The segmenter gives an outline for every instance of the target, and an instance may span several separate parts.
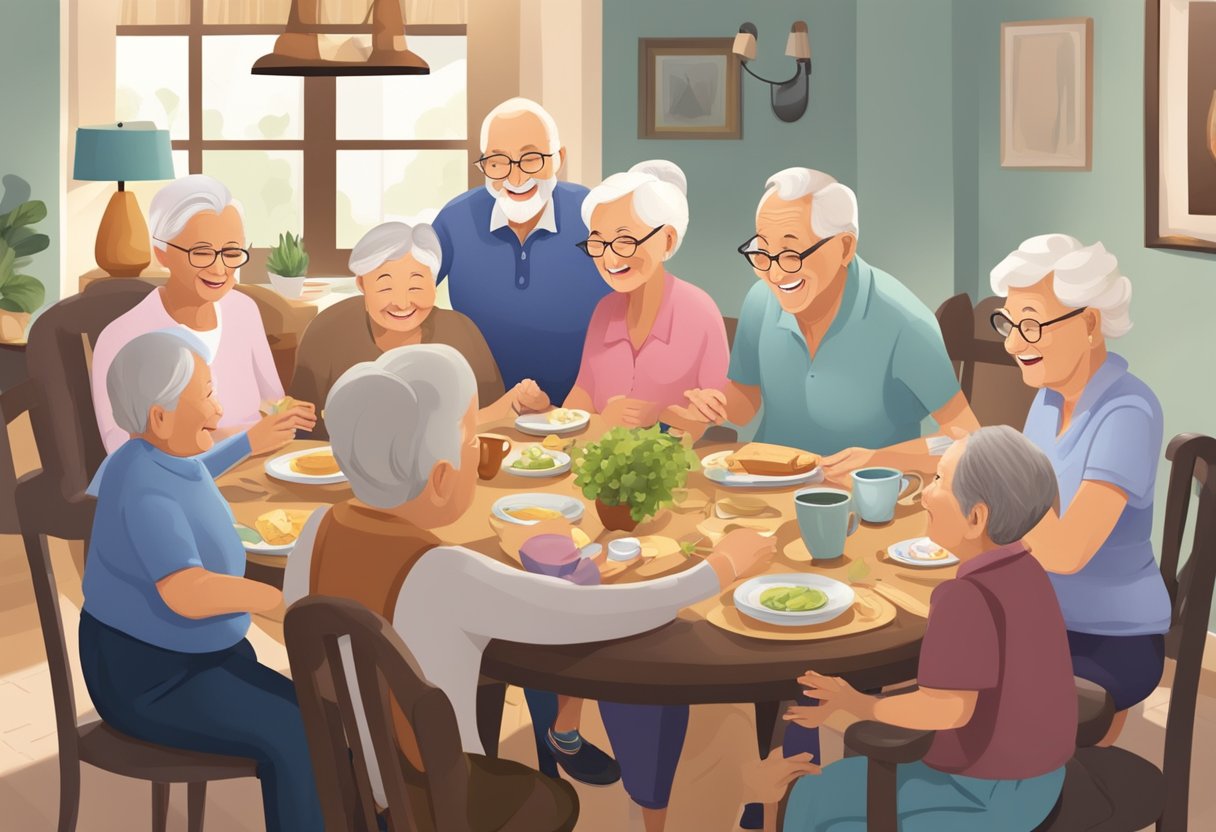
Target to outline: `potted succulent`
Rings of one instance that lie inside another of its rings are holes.
[[[19,341],[23,338],[32,313],[40,307],[45,299],[45,287],[37,278],[19,272],[29,265],[31,256],[49,247],[49,237],[34,230],[31,226],[47,217],[45,202],[34,200],[22,203],[7,213],[0,215],[0,341]]]
[[[597,511],[606,529],[631,531],[640,523],[656,514],[660,508],[672,502],[674,490],[684,485],[688,472],[700,464],[696,455],[677,438],[661,432],[657,426],[646,429],[613,428],[598,441],[588,445],[575,455],[576,483],[586,498],[595,500]]]
[[[286,298],[298,299],[303,293],[309,258],[302,245],[302,236],[297,236],[287,232],[280,235],[278,244],[272,248],[267,260],[267,269],[273,288]]]

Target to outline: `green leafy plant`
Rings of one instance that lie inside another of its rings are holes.
[[[32,256],[48,248],[50,241],[47,235],[36,232],[31,226],[45,219],[48,213],[44,201],[32,200],[21,204],[9,212],[0,216],[0,310],[19,313],[34,313],[45,301],[45,287],[37,278],[19,272],[30,264]]]
[[[277,245],[271,249],[267,262],[267,270],[282,277],[300,277],[306,274],[309,262],[309,257],[302,244],[302,236],[296,236],[289,232],[281,234]]]
[[[597,500],[607,506],[629,505],[631,518],[639,522],[655,515],[660,508],[672,502],[674,490],[683,487],[689,471],[699,466],[698,457],[678,439],[660,432],[657,426],[646,429],[613,428],[598,441],[590,444],[575,453],[576,484],[586,498]]]

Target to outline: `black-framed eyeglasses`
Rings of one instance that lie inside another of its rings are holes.
[[[801,252],[786,249],[775,254],[761,249],[749,249],[759,235],[755,235],[738,247],[737,251],[744,256],[755,269],[767,272],[775,261],[781,270],[792,274],[800,271],[804,260],[837,235],[832,235],[822,239],[810,247]]]
[[[218,259],[222,259],[224,266],[230,269],[239,268],[250,260],[250,252],[246,249],[234,247],[226,247],[218,249],[208,246],[198,246],[191,248],[185,248],[157,238],[157,241],[180,251],[186,252],[191,266],[200,269],[210,268]]]
[[[620,257],[629,257],[634,255],[638,247],[654,236],[664,225],[655,227],[646,235],[640,239],[629,236],[622,236],[609,241],[598,239],[590,239],[574,244],[590,257],[601,258],[610,247]]]
[[[518,161],[504,154],[492,154],[488,156],[484,156],[477,160],[476,165],[488,178],[495,180],[504,180],[510,175],[513,166],[518,166],[523,173],[531,175],[538,173],[544,168],[546,160],[555,154],[549,153],[530,152],[522,154]]]
[[[1036,343],[1040,340],[1042,329],[1046,327],[1075,317],[1086,311],[1087,307],[1080,307],[1064,315],[1045,322],[1040,322],[1034,319],[1027,318],[1015,323],[1005,314],[1000,311],[993,312],[990,318],[990,322],[993,328],[1002,339],[1007,338],[1016,328],[1027,343]]]

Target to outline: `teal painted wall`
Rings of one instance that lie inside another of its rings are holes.
[[[754,212],[768,175],[788,166],[807,165],[827,171],[854,188],[858,186],[856,41],[858,18],[854,2],[772,0],[762,3],[741,3],[724,0],[610,0],[604,3],[603,96],[603,174],[622,171],[642,160],[664,157],[682,166],[689,181],[690,223],[686,240],[671,264],[672,272],[711,291],[725,316],[737,316],[744,295],[756,278],[734,249],[754,232]],[[806,116],[791,125],[779,121],[771,110],[768,87],[746,74],[742,79],[743,123],[741,140],[706,141],[644,140],[638,139],[638,39],[642,37],[733,37],[741,23],[749,19],[759,27],[758,56],[752,68],[764,77],[783,78],[792,74],[794,62],[783,54],[790,25],[803,18],[811,27],[813,62],[810,105]]]
[[[0,214],[28,198],[43,200],[48,207],[48,218],[38,225],[38,230],[51,236],[51,247],[35,256],[27,272],[42,281],[47,289],[47,303],[53,302],[59,296],[60,136],[60,4],[51,0],[37,0],[33,2],[5,2],[0,10],[0,77],[5,80],[0,86]]]

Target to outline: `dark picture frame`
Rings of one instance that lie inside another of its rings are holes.
[[[733,38],[640,38],[638,50],[638,137],[645,139],[670,139],[689,140],[742,138],[741,65],[739,58],[732,52]]]
[[[1164,19],[1170,8],[1159,0],[1145,0],[1145,246],[1156,248],[1170,248],[1216,253],[1216,97],[1209,105],[1211,114],[1196,126],[1194,116],[1206,107],[1195,98],[1195,89],[1203,85],[1192,82],[1199,70],[1208,78],[1216,78],[1216,55],[1209,49],[1190,55],[1196,42],[1206,32],[1216,31],[1216,7],[1200,18],[1203,31],[1195,32],[1189,15],[1184,32]],[[1189,46],[1184,91],[1170,90],[1162,101],[1163,57],[1172,50]],[[1194,131],[1208,128],[1211,150],[1206,153]],[[1177,165],[1185,156],[1187,163],[1185,176],[1178,174]],[[1198,6],[1213,6],[1187,0],[1193,13]],[[1197,215],[1208,228],[1198,228],[1195,219]],[[1196,187],[1200,182],[1203,193],[1198,193]]]

